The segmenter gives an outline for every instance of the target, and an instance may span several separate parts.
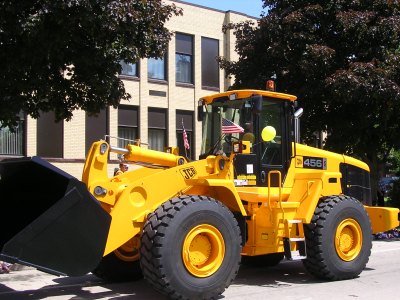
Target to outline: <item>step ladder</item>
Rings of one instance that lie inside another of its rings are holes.
[[[284,225],[285,223],[285,237],[283,238],[284,248],[285,257],[289,260],[301,260],[307,258],[306,253],[305,240],[303,224],[302,220],[291,219],[293,220],[285,220]],[[296,250],[292,251],[292,246],[294,242],[296,245]]]

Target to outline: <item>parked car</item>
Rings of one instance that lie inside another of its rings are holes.
[[[396,176],[391,176],[389,177],[382,177],[379,181],[379,186],[382,192],[383,191],[385,194],[391,191],[393,187],[393,183],[398,180],[400,179],[400,177]]]

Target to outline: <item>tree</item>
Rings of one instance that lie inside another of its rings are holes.
[[[400,208],[400,150],[396,150],[398,151],[393,151],[390,153],[387,165],[389,169],[389,174],[395,175],[394,176],[394,178],[392,175],[392,179],[391,188],[388,193],[390,206],[392,206]]]
[[[21,110],[35,118],[42,112],[55,111],[56,120],[70,120],[74,110],[81,109],[95,114],[107,106],[117,107],[121,99],[130,99],[130,95],[126,92],[123,84],[117,75],[121,73],[121,61],[134,64],[141,58],[148,57],[161,58],[164,53],[172,34],[163,24],[174,15],[179,15],[183,12],[174,5],[164,5],[161,0],[108,1],[104,0],[51,0],[19,1],[3,0],[0,4],[0,127],[17,125],[18,114]]]
[[[264,6],[269,8],[268,14],[263,15],[256,26],[247,22],[236,24],[229,24],[223,30],[233,30],[237,38],[236,49],[239,54],[239,59],[236,63],[220,59],[221,67],[225,69],[228,76],[234,75],[236,80],[233,87],[264,88],[266,80],[276,76],[276,83],[279,91],[291,93],[298,96],[299,102],[306,112],[302,118],[303,139],[307,142],[312,141],[315,131],[324,131],[328,134],[325,143],[325,148],[361,158],[369,164],[373,180],[376,180],[379,162],[386,162],[391,149],[400,149],[400,50],[400,1],[361,0],[355,1],[310,1],[264,0]]]

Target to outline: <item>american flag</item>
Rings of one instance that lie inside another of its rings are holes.
[[[244,132],[244,129],[240,126],[236,124],[231,121],[224,118],[222,120],[222,133],[229,134],[236,133],[240,133]]]
[[[184,126],[183,121],[182,123],[183,133],[183,137],[184,145],[185,149],[189,150],[190,148],[189,142],[188,139],[187,133]]]

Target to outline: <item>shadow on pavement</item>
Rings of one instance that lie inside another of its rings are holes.
[[[7,281],[13,281],[13,278],[6,276],[13,276],[12,272],[9,274],[4,274],[0,276],[0,299],[29,299],[33,300],[51,298],[76,300],[115,299],[129,299],[164,300],[168,299],[154,290],[143,280],[127,282],[111,283],[103,282],[92,274],[79,277],[60,277],[52,276],[47,274],[46,284],[40,288],[33,289],[33,284],[29,285],[30,281],[41,280],[39,275],[35,280],[35,276],[23,275],[14,274],[16,280],[27,281],[26,289],[13,290],[7,286]],[[230,286],[259,286],[275,288],[297,284],[309,284],[321,282],[307,273],[300,260],[292,262],[284,261],[273,267],[258,267],[242,265],[236,278]],[[32,273],[40,273],[39,271],[33,270]],[[220,299],[225,299],[224,295],[221,295]]]

